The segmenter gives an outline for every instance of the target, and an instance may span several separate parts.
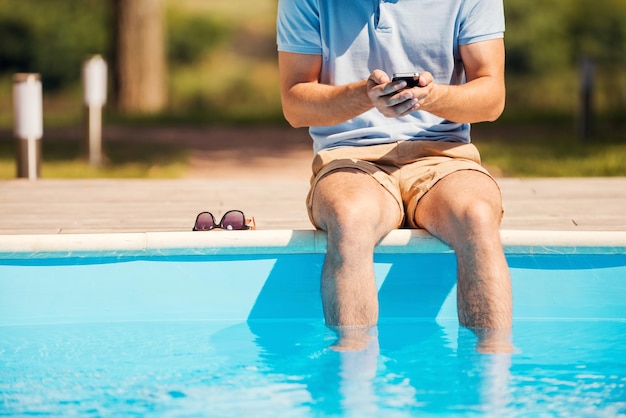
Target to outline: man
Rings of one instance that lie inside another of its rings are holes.
[[[403,225],[425,229],[454,248],[458,263],[458,314],[461,325],[478,330],[510,330],[512,311],[510,276],[498,234],[503,209],[498,185],[481,165],[478,151],[470,142],[470,123],[496,120],[503,111],[505,99],[504,70],[504,21],[502,0],[279,0],[277,25],[282,104],[285,117],[293,127],[309,127],[314,143],[313,177],[307,203],[310,218],[316,227],[327,232],[327,252],[322,274],[322,300],[327,324],[345,330],[376,325],[378,318],[378,304],[373,267],[373,248],[390,231]],[[419,72],[417,87],[407,88],[406,81],[391,81],[392,72]]]

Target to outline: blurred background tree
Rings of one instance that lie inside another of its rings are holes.
[[[164,9],[163,0],[113,0],[113,55],[112,59],[114,66],[113,78],[114,94],[118,110],[127,113],[153,113],[163,111],[167,103],[167,67],[165,50]]]
[[[65,124],[80,121],[80,71],[82,63],[90,54],[103,54],[112,65],[122,66],[121,37],[115,37],[115,32],[126,33],[122,13],[133,5],[141,5],[142,18],[163,23],[164,35],[155,34],[141,43],[143,52],[128,52],[129,59],[167,57],[167,65],[162,70],[160,64],[147,64],[151,70],[142,70],[138,63],[118,72],[118,82],[111,84],[122,92],[125,80],[140,76],[126,85],[138,86],[152,74],[165,81],[155,81],[148,83],[165,84],[165,90],[158,94],[159,87],[150,90],[160,97],[149,109],[159,112],[153,121],[206,123],[258,121],[273,122],[282,121],[275,42],[275,16],[277,0],[240,0],[233,2],[212,0],[0,0],[0,126],[10,125],[10,97],[11,75],[19,70],[42,73],[49,123]],[[578,111],[581,81],[580,64],[586,57],[594,63],[594,105],[599,116],[613,124],[622,121],[626,104],[626,3],[622,0],[545,0],[539,4],[520,0],[505,0],[508,98],[504,121],[573,121]],[[120,97],[120,109],[134,110],[132,106]],[[109,118],[119,118],[119,114],[109,105]],[[163,6],[164,19],[159,17],[158,5]]]

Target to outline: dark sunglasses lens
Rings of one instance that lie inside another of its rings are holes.
[[[221,223],[222,228],[229,230],[238,230],[247,229],[245,222],[245,218],[243,213],[239,211],[228,211],[223,217]]]
[[[213,217],[210,213],[206,212],[198,215],[195,225],[195,230],[202,231],[210,230],[215,228],[215,222]]]

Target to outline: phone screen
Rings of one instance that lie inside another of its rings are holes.
[[[417,87],[419,84],[419,73],[415,72],[412,73],[395,73],[394,72],[392,81],[396,81],[403,80],[407,83],[407,88]]]

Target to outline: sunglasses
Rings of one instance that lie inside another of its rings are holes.
[[[228,230],[242,230],[255,229],[254,219],[246,219],[244,213],[238,210],[230,210],[224,214],[219,223],[217,223],[212,213],[208,212],[202,212],[198,214],[192,231],[208,231],[217,228]]]

